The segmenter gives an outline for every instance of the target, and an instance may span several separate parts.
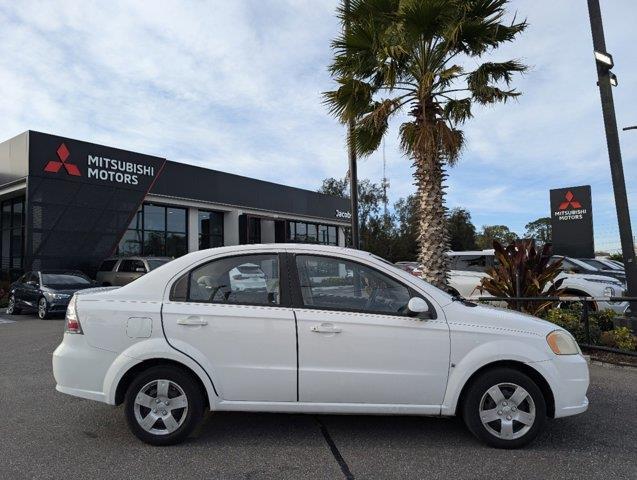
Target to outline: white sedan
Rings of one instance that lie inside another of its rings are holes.
[[[519,313],[466,303],[368,253],[336,247],[278,244],[233,246],[194,252],[162,266],[119,289],[95,289],[76,294],[68,307],[64,338],[53,354],[53,370],[59,392],[116,405],[124,403],[126,418],[133,433],[144,441],[158,446],[180,442],[192,431],[206,408],[215,411],[254,411],[311,413],[393,414],[461,416],[474,436],[495,447],[515,448],[527,444],[538,434],[547,419],[577,414],[587,410],[588,367],[572,335],[550,323]],[[267,279],[259,288],[239,289],[229,276],[243,265],[257,266]]]

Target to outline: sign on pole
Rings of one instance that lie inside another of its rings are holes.
[[[593,216],[592,211],[591,189],[589,185],[564,188],[550,190],[553,254],[584,258],[594,258]]]

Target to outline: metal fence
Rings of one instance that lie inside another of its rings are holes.
[[[637,356],[637,351],[626,350],[599,345],[595,345],[591,340],[591,305],[594,302],[628,302],[637,301],[637,297],[601,297],[579,296],[549,297],[495,297],[487,296],[476,299],[481,302],[506,302],[510,309],[521,311],[524,303],[540,302],[544,303],[548,302],[553,303],[556,307],[566,303],[571,304],[577,303],[581,304],[580,324],[584,326],[584,331],[585,343],[580,343],[580,346],[592,350],[596,350],[623,354],[631,356]]]

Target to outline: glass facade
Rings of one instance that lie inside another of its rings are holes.
[[[178,257],[188,253],[187,232],[187,209],[183,208],[145,203],[135,215],[120,242],[118,250],[119,255],[134,255]]]
[[[199,210],[198,214],[199,228],[199,250],[204,249],[224,246],[224,230],[223,226],[224,220],[224,214],[221,212]]]
[[[338,240],[337,227],[332,225],[327,225],[303,222],[288,221],[287,232],[287,237],[286,241],[290,242],[309,243],[317,243],[327,245],[338,245]]]
[[[25,201],[23,197],[2,201],[0,205],[0,255],[2,278],[3,281],[12,281],[18,278],[22,272],[23,263],[24,229],[24,207]]]

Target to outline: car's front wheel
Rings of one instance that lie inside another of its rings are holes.
[[[502,448],[520,448],[531,442],[538,435],[546,420],[546,404],[541,390],[532,379],[520,371],[510,368],[498,368],[482,373],[469,387],[462,406],[463,418],[470,431],[477,437],[493,447]]]
[[[43,297],[41,297],[38,302],[38,317],[43,320],[49,318],[50,314],[49,313],[49,308],[47,300]]]
[[[133,433],[144,442],[154,445],[169,445],[181,442],[190,434],[199,421],[203,413],[204,404],[203,395],[199,386],[194,378],[184,370],[170,366],[157,366],[144,371],[132,382],[127,391],[125,409],[127,421]]]
[[[7,315],[16,315],[21,313],[21,309],[16,306],[16,301],[15,296],[13,293],[9,298],[6,310]]]

